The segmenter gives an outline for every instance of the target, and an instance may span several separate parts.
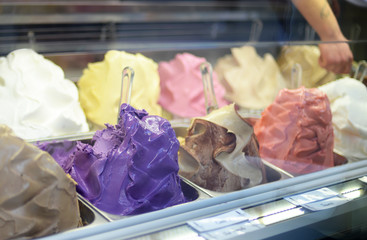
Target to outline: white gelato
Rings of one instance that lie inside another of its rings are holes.
[[[80,132],[85,132],[89,130],[85,115],[79,103],[78,90],[76,86],[72,81],[65,79],[63,70],[52,62],[30,49],[20,49],[10,53],[7,57],[0,57],[0,123],[8,125],[14,132],[18,136],[25,139],[35,139],[47,137],[51,137]]]
[[[354,79],[346,77],[329,83],[318,88],[327,94],[330,102],[332,113],[332,118],[334,133],[334,150],[335,152],[348,158],[349,162],[360,160],[367,160],[367,88],[360,82]]]

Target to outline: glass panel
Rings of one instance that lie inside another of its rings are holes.
[[[322,224],[317,222],[310,224],[322,232],[328,219],[302,206],[290,209],[283,197],[317,189],[315,181],[319,181],[319,187],[328,187],[349,201],[346,205],[334,207],[346,216],[354,216],[360,207],[363,216],[365,205],[359,205],[365,197],[365,183],[356,179],[366,175],[363,164],[367,157],[366,107],[367,63],[366,1],[325,1],[313,14],[307,6],[313,1],[298,1],[298,7],[286,0],[198,1],[16,1],[0,2],[0,124],[7,124],[23,139],[38,146],[49,142],[80,141],[80,147],[98,149],[104,142],[94,145],[93,135],[97,138],[107,123],[115,126],[118,112],[122,70],[126,65],[134,68],[136,78],[133,87],[132,106],[167,120],[178,140],[171,149],[163,150],[161,141],[145,141],[150,132],[156,125],[141,121],[137,124],[147,133],[143,146],[151,144],[156,151],[145,155],[161,156],[173,150],[182,191],[188,202],[149,213],[137,214],[138,218],[117,216],[101,211],[83,197],[83,192],[79,190],[80,214],[84,223],[94,227],[101,225],[100,234],[109,231],[108,220],[132,227],[141,216],[139,224],[147,223],[155,233],[154,223],[170,217],[174,226],[167,226],[168,231],[182,230],[190,235],[200,238],[185,226],[185,221],[173,216],[189,217],[191,211],[196,218],[212,215],[228,202],[258,216],[266,230],[263,236],[270,236],[275,228],[290,221],[298,226],[300,220],[316,217]],[[220,109],[207,115],[199,65],[205,61],[212,66],[214,93]],[[143,167],[155,169],[152,176],[138,175],[147,178],[140,187],[151,186],[163,169],[150,162]],[[329,55],[329,63],[336,59],[342,47],[346,56],[350,48],[354,62],[343,61],[336,66],[324,63]],[[101,156],[114,154],[94,152],[95,164],[100,164]],[[271,192],[276,195],[252,203],[254,198]],[[334,27],[321,27],[335,15],[336,21]],[[124,129],[115,147],[120,149],[127,130]],[[330,236],[338,236],[338,231],[349,231],[342,228],[335,228]],[[67,148],[63,152],[68,159],[75,156]],[[330,38],[328,34],[334,28],[338,37]],[[339,224],[339,214],[328,217]],[[339,169],[343,169],[343,176],[338,179]],[[295,214],[281,210],[284,206]],[[287,228],[289,235],[297,230]],[[224,207],[221,211],[228,211],[231,207]],[[119,123],[112,132],[121,128]],[[101,167],[98,172],[108,171]],[[143,234],[136,231],[135,236]]]

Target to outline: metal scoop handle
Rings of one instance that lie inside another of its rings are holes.
[[[120,98],[119,102],[118,115],[118,122],[119,120],[121,108],[121,105],[124,103],[130,104],[131,98],[132,87],[134,76],[134,70],[130,67],[128,66],[124,68],[122,72],[121,87]],[[126,78],[126,82],[125,80]]]
[[[291,71],[291,88],[294,89],[298,88],[302,86],[302,68],[300,64],[296,63],[295,63],[292,68]]]
[[[363,82],[364,78],[367,74],[367,63],[364,59],[363,61],[360,61],[354,74],[354,75],[353,79],[354,78],[362,82]],[[359,79],[357,79],[359,74],[360,74]],[[362,73],[359,73],[360,72]]]
[[[259,41],[263,28],[263,22],[259,19],[258,19],[254,21],[253,22],[251,26],[250,34],[249,39],[250,42],[254,42]]]
[[[212,111],[219,108],[218,107],[213,85],[212,71],[212,67],[210,63],[209,62],[205,62],[200,65],[200,69],[202,77],[204,91],[205,101],[206,113],[208,114]]]

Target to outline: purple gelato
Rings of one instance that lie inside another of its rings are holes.
[[[121,215],[129,215],[143,213],[161,209],[186,202],[182,192],[178,175],[178,154],[179,143],[169,122],[158,116],[149,116],[145,110],[137,110],[126,104],[122,104],[119,123],[114,126],[106,123],[106,129],[96,132],[92,140],[93,145],[79,142],[67,159],[56,150],[50,152],[64,169],[78,183],[77,188],[78,192],[98,208],[109,213]],[[47,151],[47,146],[38,145]]]
[[[73,163],[72,159],[69,156],[76,151],[76,148],[77,142],[73,141],[66,141],[58,142],[55,141],[51,142],[37,142],[35,145],[42,150],[48,152],[56,161],[63,169],[66,173],[70,173]]]

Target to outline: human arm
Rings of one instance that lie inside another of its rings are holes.
[[[320,51],[321,55],[319,61],[320,65],[330,71],[337,73],[349,73],[351,69],[351,65],[353,60],[353,55],[345,38],[341,31],[338,23],[327,1],[328,0],[292,0],[292,2],[318,34],[321,40],[330,43],[319,44]]]

